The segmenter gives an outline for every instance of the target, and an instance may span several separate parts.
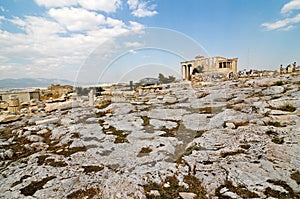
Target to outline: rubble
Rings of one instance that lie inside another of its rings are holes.
[[[18,115],[14,115],[8,114],[10,115],[0,115],[0,124],[3,123],[7,123],[16,121],[20,119],[20,116]]]
[[[56,118],[52,118],[40,120],[35,122],[36,125],[47,124],[56,123],[61,119],[54,117]]]
[[[59,111],[63,110],[79,107],[79,103],[78,101],[74,101],[70,100],[68,101],[62,102],[50,103],[46,103],[45,111],[47,112],[51,112],[57,110],[61,110]]]
[[[144,89],[142,93],[122,91],[109,92],[92,103],[92,96],[86,100],[78,97],[43,101],[32,101],[24,107],[24,112],[19,115],[0,114],[0,198],[59,198],[63,197],[72,198],[202,198],[300,198],[299,180],[300,156],[300,122],[299,118],[300,104],[299,75],[284,74],[272,77],[256,77],[249,79],[224,80],[210,81],[192,88],[193,82],[179,82],[160,89]],[[32,108],[40,106],[34,112]],[[74,101],[79,103],[74,107]]]
[[[197,197],[197,195],[193,193],[183,192],[179,192],[179,196],[183,199],[193,199]]]

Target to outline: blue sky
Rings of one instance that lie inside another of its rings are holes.
[[[156,76],[159,72],[180,76],[179,62],[185,59],[191,59],[198,54],[209,56],[217,55],[227,57],[239,57],[238,69],[251,68],[276,70],[280,64],[287,65],[295,61],[300,64],[300,33],[300,0],[154,0],[12,0],[0,0],[0,79],[30,77],[59,78],[78,81],[79,76],[81,81],[99,81],[121,81],[148,76]],[[108,63],[126,51],[132,52],[112,64]],[[104,74],[105,80],[100,78],[104,70],[109,65],[110,69]],[[140,31],[144,28],[156,27],[155,31]],[[113,41],[121,41],[127,45],[122,45]],[[106,56],[106,61],[100,60]],[[161,48],[168,49],[162,52]],[[161,36],[168,33],[167,37]]]

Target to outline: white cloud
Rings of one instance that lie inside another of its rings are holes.
[[[296,10],[300,10],[300,0],[293,0],[287,3],[282,7],[281,12],[283,14],[290,13],[292,11]]]
[[[0,21],[5,20],[16,28],[24,31],[16,33],[0,29],[0,70],[6,72],[0,73],[0,79],[11,77],[17,78],[26,77],[42,77],[49,78],[53,77],[70,79],[76,76],[78,69],[93,50],[107,41],[109,41],[121,34],[128,34],[130,31],[139,32],[145,27],[141,24],[134,21],[126,21],[99,13],[98,11],[102,11],[108,13],[117,11],[121,6],[121,0],[62,0],[58,1],[50,0],[35,0],[38,5],[46,8],[46,12],[41,16],[8,17],[0,16]],[[132,4],[131,11],[138,17],[153,15],[155,6],[141,1],[131,0]],[[132,42],[126,46],[137,47],[141,44]],[[110,48],[104,51],[109,52]]]
[[[153,16],[159,13],[155,10],[156,6],[155,4],[149,5],[149,2],[138,0],[128,0],[127,3],[130,9],[131,11],[132,9],[132,15],[136,17],[148,17]]]
[[[24,30],[27,34],[34,35],[48,35],[65,32],[65,29],[57,23],[53,21],[51,21],[47,19],[42,17],[30,16],[26,16],[25,19],[21,19],[17,17],[13,19],[11,19],[7,20],[11,22],[16,25],[17,25]]]
[[[78,0],[35,0],[36,3],[40,6],[45,6],[47,8],[59,7],[70,6],[76,5],[78,4]]]
[[[6,19],[16,25],[21,26],[19,27],[24,27],[26,24],[25,20],[19,18],[19,17],[15,17],[12,19]]]
[[[80,8],[61,8],[57,9],[55,8],[51,8],[48,13],[53,18],[60,24],[65,27],[70,31],[80,31],[96,29],[98,28],[98,26],[105,23],[105,17],[102,15],[95,12],[88,11],[84,9]]]
[[[127,26],[123,21],[117,19],[100,17],[93,12],[90,12],[83,9],[79,9],[83,13],[77,13],[78,20],[88,24],[88,26],[81,26],[76,23],[76,18],[74,18],[74,13],[70,12],[71,8],[61,9],[56,9],[52,8],[52,12],[58,10],[67,12],[66,19],[60,19],[65,16],[54,12],[53,17],[56,17],[57,21],[53,18],[49,18],[32,16],[28,16],[23,19],[19,18],[5,19],[23,30],[25,33],[13,33],[6,31],[0,29],[0,41],[1,45],[0,52],[0,68],[6,71],[0,74],[0,79],[9,77],[20,78],[25,76],[30,77],[44,77],[49,78],[53,77],[67,79],[71,79],[76,77],[77,71],[80,66],[94,49],[106,41],[114,37],[127,32],[133,30],[143,27],[140,23],[130,21]],[[71,30],[81,30],[78,32],[71,32],[64,27],[68,27]],[[91,16],[90,22],[84,21]],[[99,21],[102,26],[97,26]],[[73,21],[74,26],[70,26]],[[102,20],[97,21],[98,18]]]
[[[3,12],[7,12],[9,10],[7,10],[2,6],[0,6],[0,11]]]
[[[136,9],[139,3],[139,0],[128,0],[127,3],[128,4],[130,9],[132,10]]]
[[[295,26],[291,25],[289,26],[288,26],[282,29],[284,31],[289,31],[295,28]]]
[[[3,71],[11,69],[13,67],[10,65],[2,65],[1,67],[0,65],[0,70]]]
[[[138,32],[140,32],[144,29],[144,25],[141,24],[137,22],[133,21],[129,21],[131,28],[131,30]]]
[[[128,53],[132,54],[136,54],[137,52],[136,51],[131,49],[131,50],[128,51]]]
[[[273,30],[282,28],[288,25],[289,23],[290,22],[286,19],[284,20],[280,20],[276,22],[272,23],[263,23],[262,26],[266,28],[268,30]]]
[[[266,28],[266,30],[279,30],[288,31],[294,29],[295,25],[295,24],[300,23],[300,14],[298,14],[293,17],[287,17],[286,13],[287,14],[291,14],[293,12],[291,11],[300,10],[300,0],[291,0],[291,1],[285,4],[281,9],[281,13],[284,14],[285,14],[285,18],[281,20],[277,20],[276,22],[270,23],[264,23],[263,22],[262,27]]]
[[[115,12],[121,5],[121,0],[78,0],[79,4],[84,8],[91,10],[93,10],[104,11],[108,13],[111,12]]]
[[[109,17],[107,17],[106,22],[106,24],[110,26],[111,27],[121,27],[125,26],[124,22],[120,20],[111,18]]]
[[[137,42],[126,42],[123,44],[127,47],[140,47],[143,45],[141,43]]]
[[[300,21],[300,14],[299,14],[294,17],[290,18],[285,18],[287,19],[277,21],[273,23],[263,23],[262,26],[266,28],[268,30],[279,30],[279,29],[287,31],[287,30],[291,30],[294,24],[299,23]]]
[[[47,8],[54,8],[67,7],[79,5],[84,8],[90,10],[94,10],[107,12],[107,13],[111,12],[115,12],[121,5],[121,0],[56,0],[35,0],[38,5],[40,6],[44,6]]]
[[[137,17],[148,17],[153,16],[157,14],[158,14],[158,12],[154,10],[150,10],[146,9],[143,7],[139,7],[138,9],[132,12],[133,15]]]

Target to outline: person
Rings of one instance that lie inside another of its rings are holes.
[[[280,74],[284,73],[283,72],[283,65],[281,63],[280,68]]]
[[[229,79],[233,79],[234,77],[234,73],[233,72],[229,72],[227,75],[228,80]]]
[[[293,67],[292,71],[295,72],[296,70],[296,62],[293,63]]]
[[[286,73],[288,73],[288,68],[291,66],[289,65],[287,66],[286,67]]]

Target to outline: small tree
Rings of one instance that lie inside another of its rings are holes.
[[[174,82],[176,78],[175,77],[171,75],[172,76],[168,76],[168,78],[163,75],[164,74],[159,73],[159,74],[158,78],[160,83],[165,84],[169,83]]]
[[[88,95],[89,91],[94,88],[89,87],[91,88],[76,87],[75,90],[77,94],[81,96],[86,95]]]
[[[97,96],[101,96],[101,92],[106,91],[101,87],[95,87],[96,95]]]
[[[170,83],[175,81],[177,79],[175,77],[171,75],[171,76],[168,77],[168,80]]]
[[[159,73],[158,79],[159,77],[159,81],[161,84],[164,80],[165,82],[165,76],[163,74]]]
[[[96,92],[101,92],[106,91],[101,87],[95,87]]]
[[[82,91],[82,87],[76,87],[75,90],[78,95],[81,95]]]
[[[197,69],[199,73],[204,73],[204,67],[202,66],[198,66]]]

